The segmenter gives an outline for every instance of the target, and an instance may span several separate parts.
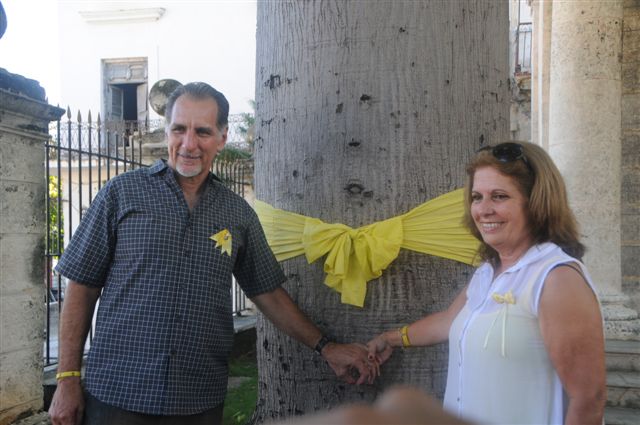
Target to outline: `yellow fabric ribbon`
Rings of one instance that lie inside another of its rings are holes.
[[[498,293],[493,293],[492,298],[496,303],[505,305],[497,315],[496,315],[489,328],[485,337],[484,345],[484,349],[486,349],[488,344],[490,334],[499,316],[502,315],[502,329],[501,352],[502,357],[506,357],[506,328],[508,312],[508,304],[515,305],[516,303],[515,297],[513,295],[511,290],[502,295]]]
[[[216,244],[215,248],[221,248],[221,253],[225,253],[231,257],[232,251],[232,235],[227,229],[223,229],[223,230],[209,237],[213,240],[217,243]]]
[[[325,284],[341,293],[341,302],[363,307],[366,293],[366,283],[370,280],[380,277],[382,273],[397,256],[401,248],[455,260],[468,264],[476,264],[478,242],[461,223],[464,212],[463,191],[459,189],[424,203],[405,214],[354,229],[343,224],[328,224],[318,219],[274,208],[266,203],[257,200],[254,206],[265,232],[267,240],[277,259],[281,261],[305,254],[309,264],[326,254],[324,269],[326,275]]]
[[[508,291],[508,292],[503,295],[501,295],[498,293],[493,293],[492,296],[493,300],[497,302],[499,304],[515,304],[515,298],[513,295],[511,290]]]

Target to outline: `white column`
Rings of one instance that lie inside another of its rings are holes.
[[[552,14],[549,103],[549,135],[548,150],[565,178],[571,203],[580,224],[584,242],[588,249],[584,260],[598,288],[605,305],[605,318],[609,321],[637,319],[637,313],[622,306],[623,296],[621,292],[621,201],[620,197],[621,177],[621,71],[622,25],[623,9],[622,0],[585,1],[554,1]],[[620,324],[609,324],[609,328],[616,327]]]
[[[551,29],[552,25],[551,13],[553,4],[552,0],[533,0],[532,5],[533,24],[532,51],[531,55],[532,61],[531,119],[531,142],[539,145],[548,150],[549,99],[549,82]]]

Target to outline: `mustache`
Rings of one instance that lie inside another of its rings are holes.
[[[179,152],[181,151],[177,152],[177,155],[187,158],[192,159],[196,159],[202,157],[202,155],[201,153],[195,154],[184,152]]]

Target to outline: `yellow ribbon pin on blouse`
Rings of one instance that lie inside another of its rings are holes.
[[[496,315],[489,328],[486,335],[484,343],[484,349],[486,349],[488,345],[489,337],[494,326],[499,316],[502,315],[502,330],[501,353],[502,357],[506,357],[506,330],[508,310],[508,305],[515,305],[516,303],[515,297],[513,295],[511,290],[502,295],[498,293],[493,293],[492,298],[496,303],[505,305],[500,312]]]
[[[254,206],[265,232],[268,243],[279,262],[301,255],[310,263],[325,255],[324,270],[326,274],[325,284],[341,293],[341,302],[362,307],[365,299],[367,282],[379,277],[398,255],[401,248],[476,265],[478,242],[461,223],[464,212],[463,190],[459,189],[426,202],[402,215],[354,229],[339,223],[326,223],[318,219],[275,208],[257,199]]]
[[[213,240],[217,243],[216,244],[215,248],[220,248],[222,253],[226,253],[227,255],[231,256],[232,252],[232,235],[227,229],[223,229],[223,230],[209,237]]]
[[[513,295],[511,290],[508,291],[508,292],[503,295],[502,295],[498,293],[494,293],[493,292],[492,297],[497,303],[502,304],[515,304],[515,298]]]

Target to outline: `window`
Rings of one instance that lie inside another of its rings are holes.
[[[531,8],[527,0],[518,0],[518,4],[517,27],[515,45],[515,74],[531,74],[531,57],[532,35],[532,17]]]

